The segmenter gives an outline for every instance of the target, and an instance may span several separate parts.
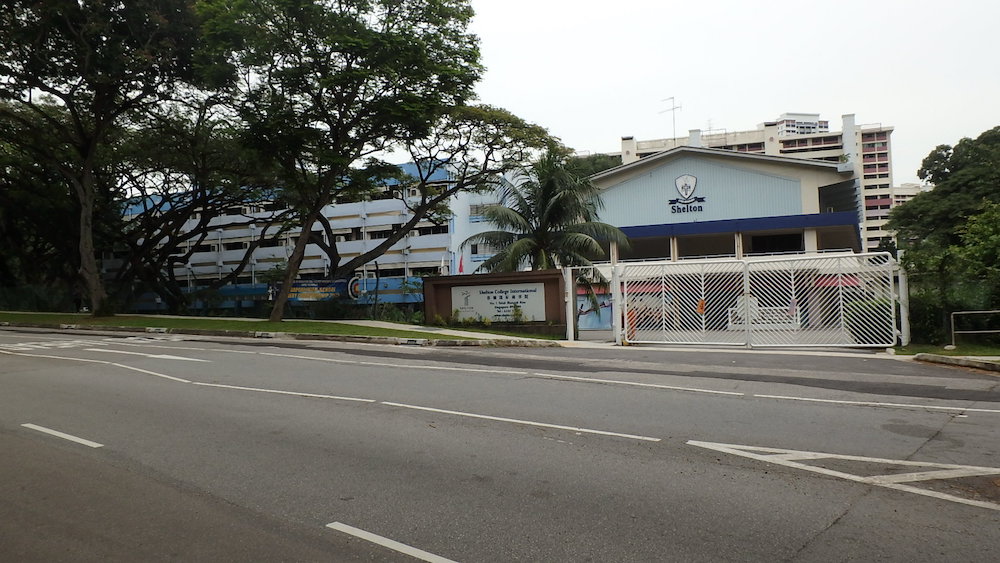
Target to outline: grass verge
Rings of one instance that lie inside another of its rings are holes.
[[[55,325],[66,324],[74,324],[83,326],[130,327],[155,327],[173,329],[218,330],[297,333],[354,336],[365,336],[428,339],[440,338],[441,336],[426,332],[390,329],[342,323],[299,320],[275,323],[262,320],[243,320],[219,318],[173,317],[129,315],[120,315],[112,317],[93,317],[85,314],[0,312],[0,322]],[[448,335],[447,340],[470,340],[472,339]]]
[[[905,347],[895,347],[896,354],[905,355],[913,355],[921,353],[944,355],[945,356],[1000,356],[1000,347],[987,345],[973,344],[958,344],[956,348],[952,350],[947,350],[942,346],[923,344],[912,344]]]

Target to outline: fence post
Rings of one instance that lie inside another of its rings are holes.
[[[575,298],[576,290],[573,275],[573,269],[569,267],[563,268],[566,323],[566,340],[571,342],[575,340],[575,333],[576,309]]]
[[[619,346],[623,345],[623,316],[625,313],[625,305],[622,293],[620,270],[621,266],[614,264],[612,267],[611,285],[612,283],[612,305],[613,327],[615,338],[615,344]]]
[[[902,258],[904,251],[901,250],[897,252],[898,257],[896,265],[898,271],[900,318],[900,342],[901,346],[908,346],[911,339],[908,282],[907,274],[902,264]]]

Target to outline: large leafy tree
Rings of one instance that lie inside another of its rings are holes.
[[[0,14],[0,98],[12,104],[0,106],[0,119],[12,136],[7,139],[59,172],[78,210],[78,236],[79,272],[96,315],[110,312],[108,297],[98,265],[94,239],[95,219],[114,198],[117,183],[106,176],[113,141],[127,114],[158,102],[169,95],[179,82],[194,80],[199,63],[196,46],[200,36],[192,0],[131,0],[123,3],[100,0],[9,0]],[[35,116],[27,119],[23,109]]]
[[[425,137],[446,109],[460,105],[472,95],[472,86],[481,74],[477,38],[466,30],[473,14],[466,0],[427,0],[408,2],[393,0],[207,0],[202,11],[209,18],[212,37],[218,39],[220,49],[229,50],[242,78],[242,114],[263,156],[274,161],[279,170],[276,181],[294,210],[303,233],[311,233],[324,207],[346,193],[357,193],[369,181],[384,176],[385,165],[369,160],[393,145]],[[270,318],[280,321],[291,283],[297,276],[310,236],[300,236],[289,258],[286,276]],[[358,170],[370,161],[372,171]]]
[[[560,267],[591,265],[591,259],[604,254],[604,245],[609,242],[627,246],[628,239],[618,228],[597,220],[601,203],[598,189],[587,179],[574,174],[567,166],[566,152],[552,146],[529,168],[501,191],[500,204],[487,206],[483,212],[483,217],[498,229],[481,233],[468,238],[462,245],[484,244],[496,252],[478,268],[488,272],[503,272],[516,271],[527,265],[536,270]]]
[[[931,340],[941,337],[949,312],[960,309],[1000,306],[1000,294],[989,285],[996,282],[995,270],[989,263],[991,240],[990,229],[995,229],[995,204],[1000,203],[1000,126],[984,132],[975,139],[965,138],[954,146],[939,145],[924,159],[918,174],[921,178],[936,184],[933,190],[923,193],[891,211],[888,227],[897,233],[898,247],[905,252],[903,260],[913,280],[915,305],[920,310],[916,321],[923,333],[915,336]]]
[[[115,275],[115,285],[121,291],[120,300],[126,302],[135,287],[157,292],[172,312],[181,312],[190,295],[182,290],[185,281],[176,279],[176,270],[188,263],[196,247],[217,236],[217,230],[244,227],[255,228],[256,238],[247,245],[242,260],[203,285],[210,289],[235,281],[247,268],[255,248],[266,238],[274,238],[281,231],[268,228],[282,223],[288,212],[265,216],[241,211],[246,207],[259,208],[274,198],[273,190],[262,182],[269,178],[268,171],[244,145],[242,124],[230,109],[225,96],[188,90],[175,99],[134,117],[116,150],[115,175],[130,196],[126,202],[127,221],[116,237],[116,247],[126,251]]]
[[[960,240],[959,232],[969,217],[980,212],[985,201],[1000,202],[1000,126],[984,132],[975,139],[965,138],[953,147],[942,145],[935,148],[924,160],[918,174],[920,178],[932,182],[935,186],[933,190],[920,194],[907,203],[892,210],[888,227],[897,232],[901,245],[907,245],[911,248],[927,243],[942,246],[957,244]]]

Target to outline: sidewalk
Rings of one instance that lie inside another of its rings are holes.
[[[0,326],[118,332],[137,332],[183,334],[251,338],[335,341],[398,345],[441,346],[549,347],[608,349],[617,347],[612,340],[601,338],[588,338],[572,341],[531,338],[429,326],[423,326],[371,320],[326,320],[325,322],[427,333],[427,338],[407,338],[380,336],[339,335],[285,332],[258,332],[223,330],[175,329],[73,325],[45,325],[36,323],[24,324],[1,322]],[[914,356],[898,356],[916,361],[976,369],[993,372],[1000,377],[1000,356],[948,356],[936,354],[921,353]],[[768,353],[806,355],[832,355],[855,356],[861,354],[885,354],[882,350],[840,349],[809,350],[797,349],[767,349]],[[711,352],[719,348],[699,346],[676,346],[645,344],[633,346],[638,349],[669,351],[698,351]],[[760,352],[760,349],[726,348],[730,352],[751,353]],[[298,319],[288,319],[289,323]]]
[[[1000,356],[947,356],[936,354],[921,353],[914,356],[914,360],[918,361],[972,368],[996,372],[1000,375]]]

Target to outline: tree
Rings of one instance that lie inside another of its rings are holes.
[[[527,263],[533,270],[591,265],[591,258],[604,254],[602,243],[613,242],[627,246],[628,239],[618,228],[596,220],[601,204],[597,188],[586,179],[575,175],[567,169],[565,151],[551,146],[532,166],[501,191],[500,204],[487,206],[483,212],[484,218],[500,229],[471,236],[461,245],[484,244],[497,252],[478,268],[490,272],[515,272]]]
[[[1000,126],[982,133],[977,139],[964,138],[954,148],[944,145],[937,146],[924,160],[919,173],[921,178],[933,181],[935,185],[934,189],[920,194],[907,203],[892,210],[888,227],[897,232],[901,245],[918,246],[926,242],[945,246],[959,243],[959,230],[971,216],[979,212],[984,201],[1000,202]]]
[[[242,113],[262,155],[278,165],[277,185],[296,214],[302,232],[289,258],[287,274],[270,318],[280,321],[292,282],[296,278],[315,222],[319,220],[323,207],[367,181],[384,176],[382,163],[372,162],[372,171],[357,170],[369,158],[397,143],[422,138],[446,109],[459,105],[472,95],[472,86],[481,74],[477,38],[466,30],[473,12],[464,0],[428,0],[414,3],[387,0],[251,0],[235,3],[225,0],[206,0],[203,11],[221,48],[230,52],[242,78]]]
[[[985,290],[989,301],[983,305],[990,307],[1000,306],[1000,202],[985,203],[981,212],[969,218],[968,222],[960,229],[961,244],[953,249],[953,253],[958,257],[960,266],[969,279],[978,281]]]
[[[621,157],[616,155],[597,154],[582,156],[574,156],[569,158],[567,164],[567,168],[575,175],[582,177],[587,177],[621,165]]]
[[[108,2],[97,0],[10,0],[0,14],[0,42],[5,46],[0,59],[0,98],[13,106],[0,106],[0,120],[16,134],[7,141],[18,144],[60,172],[79,210],[78,237],[79,270],[95,315],[110,313],[109,304],[94,250],[95,214],[104,211],[98,207],[114,199],[114,182],[101,177],[110,158],[109,148],[120,125],[128,113],[158,102],[181,81],[195,79],[198,23],[190,0],[131,0],[127,2]],[[26,108],[45,124],[41,128],[16,108]]]
[[[334,277],[347,277],[360,266],[375,260],[400,240],[421,221],[428,220],[444,222],[450,217],[449,200],[459,192],[497,190],[503,175],[515,171],[533,154],[551,142],[551,138],[543,128],[525,121],[505,110],[483,105],[454,107],[440,118],[426,137],[405,143],[405,151],[415,165],[413,174],[393,176],[392,194],[401,200],[406,210],[406,221],[394,226],[387,237],[371,249],[342,263],[335,244],[327,244],[320,238],[310,239],[328,255],[331,264],[338,264]],[[334,240],[329,222],[321,214],[318,219],[327,234],[327,240]],[[411,189],[417,192],[414,198],[408,194]],[[387,165],[389,169],[398,171],[398,167]]]
[[[893,209],[887,227],[896,232],[899,248],[904,251],[903,262],[911,276],[912,293],[911,308],[914,312],[914,337],[932,341],[942,338],[950,311],[988,306],[999,306],[997,292],[982,281],[993,279],[986,261],[990,254],[986,246],[991,239],[989,233],[992,204],[1000,203],[1000,126],[983,133],[975,139],[964,138],[954,147],[939,145],[924,159],[919,176],[935,183],[934,189],[920,194],[908,202]],[[975,252],[965,247],[977,247]]]
[[[120,291],[119,299],[126,300],[137,284],[158,294],[172,312],[180,312],[187,303],[189,295],[175,275],[175,269],[188,263],[196,247],[215,237],[217,229],[255,228],[258,235],[245,249],[239,263],[206,284],[208,289],[215,289],[236,280],[250,263],[253,251],[264,239],[272,239],[281,233],[269,229],[276,225],[284,228],[287,211],[265,216],[241,212],[245,207],[260,208],[270,203],[275,191],[263,182],[269,178],[268,172],[244,145],[242,124],[227,105],[225,96],[188,90],[181,96],[134,117],[117,149],[115,166],[124,190],[132,196],[126,201],[128,220],[116,239],[116,248],[127,250],[115,274],[114,284]]]

